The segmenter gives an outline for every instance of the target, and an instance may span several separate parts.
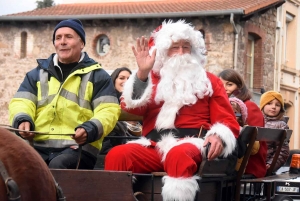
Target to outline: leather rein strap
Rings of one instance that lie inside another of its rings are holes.
[[[0,172],[3,180],[5,184],[9,201],[21,201],[21,197],[18,186],[14,180],[10,177],[9,176],[5,167],[2,161],[0,159]]]

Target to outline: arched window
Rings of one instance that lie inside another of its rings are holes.
[[[110,41],[106,34],[102,34],[100,35],[99,35],[96,45],[96,51],[100,56],[104,56],[109,52],[110,48]]]
[[[25,58],[27,54],[27,32],[23,31],[21,34],[21,39],[20,54],[20,58]]]
[[[254,92],[260,93],[262,88],[264,87],[263,82],[262,76],[263,70],[263,45],[262,38],[258,35],[254,33],[248,32],[248,40],[246,46],[246,76],[245,80],[247,87],[253,91]]]

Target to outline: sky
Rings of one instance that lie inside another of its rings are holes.
[[[35,9],[37,5],[36,2],[38,0],[0,0],[0,16],[3,15],[11,14],[16,13],[30,11]],[[115,1],[124,2],[129,0],[126,0],[54,0],[55,4],[70,3],[80,3],[99,2],[111,2]],[[142,0],[130,0],[131,1],[144,1]]]
[[[11,14],[16,13],[30,11],[35,9],[37,5],[36,2],[38,0],[0,0],[0,16],[3,15]],[[101,2],[112,1],[110,0],[54,0],[55,4],[70,3],[97,2]]]
[[[16,13],[28,11],[33,10],[36,8],[37,4],[36,5],[36,0],[0,0],[0,16],[3,15],[11,14]],[[61,1],[62,0],[55,0],[55,3],[57,3]]]

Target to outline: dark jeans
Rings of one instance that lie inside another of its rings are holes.
[[[80,151],[79,153],[79,149],[64,148],[62,149],[54,148],[34,147],[51,169],[75,169],[77,165],[79,157]],[[81,153],[80,163],[78,168],[81,169],[93,169],[95,165],[96,161],[96,157],[94,157],[88,153],[82,150]]]

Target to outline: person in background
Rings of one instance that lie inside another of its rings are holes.
[[[263,94],[262,95],[260,99],[260,108],[264,116],[265,122],[265,127],[267,128],[286,129],[290,129],[284,120],[284,114],[285,112],[284,107],[284,103],[283,98],[281,94],[275,91],[268,91]],[[287,141],[284,141],[284,142],[277,160],[274,169],[274,171],[278,170],[280,167],[284,165],[289,156],[289,145]],[[269,169],[270,165],[271,164],[278,146],[279,145],[274,142],[267,142],[268,149],[267,151],[266,168]]]
[[[137,121],[118,121],[115,127],[108,136],[132,136],[130,135],[140,136],[142,128],[141,124]],[[124,85],[125,83],[129,78],[132,73],[130,69],[126,67],[121,67],[114,70],[111,75],[111,76],[117,95],[119,101],[124,89]],[[102,148],[100,152],[101,156],[107,154],[109,150],[110,151],[112,147],[122,144],[126,143],[126,139],[121,139],[108,138],[104,139]]]
[[[129,78],[132,73],[127,67],[122,67],[117,69],[111,74],[111,76],[119,99],[119,101],[124,89],[124,85]],[[142,131],[142,127],[141,122],[137,121],[124,121],[124,122],[126,125],[128,130],[128,134],[131,135],[137,136],[141,136]]]
[[[164,22],[153,32],[149,42],[145,37],[138,38],[136,45],[133,50],[138,66],[137,72],[129,78],[125,85],[121,100],[121,108],[131,114],[143,116],[142,139],[130,141],[126,144],[114,147],[108,154],[105,161],[105,170],[122,171],[131,171],[135,173],[146,173],[164,171],[168,174],[163,177],[162,197],[164,201],[191,201],[195,199],[196,193],[199,189],[196,173],[203,159],[206,155],[206,148],[210,143],[210,148],[207,155],[207,160],[214,160],[220,157],[227,158],[229,163],[228,171],[233,171],[237,158],[235,154],[237,138],[239,134],[239,127],[221,82],[217,76],[205,71],[204,67],[206,60],[204,41],[200,32],[191,25],[183,20]]]
[[[240,127],[241,131],[243,127],[246,126],[247,120],[246,122],[248,115],[247,108],[243,101],[235,97],[229,97],[229,100],[232,107],[236,116],[237,122],[239,123]],[[259,151],[259,147],[260,147],[259,141],[256,141],[253,146],[251,150],[250,155],[255,155]],[[244,157],[237,159],[236,171],[238,171],[242,162],[243,158]]]
[[[252,126],[264,127],[264,118],[258,106],[251,100],[252,96],[251,92],[247,88],[243,79],[238,72],[232,69],[225,69],[218,75],[221,80],[222,81],[228,97],[233,96],[243,101],[247,108],[248,116],[246,122],[247,125]],[[259,151],[255,154],[250,156],[245,172],[246,174],[250,174],[258,178],[265,176],[267,170],[265,163],[267,151],[267,147],[266,142],[259,142],[260,146],[259,147]]]
[[[229,97],[229,101],[235,114],[237,122],[239,123],[241,129],[246,125],[246,121],[248,116],[247,108],[243,101],[235,97]]]
[[[115,87],[116,92],[119,100],[120,100],[120,98],[124,89],[124,85],[129,78],[131,76],[132,72],[129,68],[125,67],[121,67],[114,70],[111,75],[112,80]]]
[[[54,29],[52,38],[56,53],[54,53],[47,59],[37,59],[38,66],[34,69],[27,73],[17,92],[9,104],[10,122],[13,127],[24,131],[17,133],[23,138],[32,142],[33,147],[42,157],[50,168],[61,169],[93,169],[104,137],[113,129],[119,117],[121,111],[112,81],[109,75],[103,70],[99,64],[89,57],[87,53],[82,51],[86,43],[85,36],[85,32],[81,21],[77,19],[68,19],[58,23]],[[44,134],[36,134],[30,131],[37,131]]]

